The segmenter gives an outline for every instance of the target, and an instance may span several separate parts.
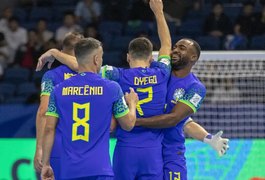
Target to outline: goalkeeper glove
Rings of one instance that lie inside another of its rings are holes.
[[[213,135],[209,134],[204,138],[203,142],[205,142],[205,143],[210,145],[216,152],[217,150],[217,152],[220,157],[224,155],[229,148],[228,141],[229,143],[229,139],[223,138],[221,137],[223,133],[223,131],[219,131],[217,134]]]

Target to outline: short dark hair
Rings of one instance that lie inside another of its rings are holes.
[[[84,36],[78,32],[71,32],[67,34],[66,34],[64,39],[63,40],[62,44],[64,49],[70,50],[74,50],[75,44],[79,41],[84,38]]]
[[[199,44],[197,44],[199,43],[194,40],[189,38],[184,38],[184,39],[192,42],[193,44],[194,49],[198,58],[199,59],[201,52],[201,48]]]
[[[92,52],[100,47],[102,47],[102,43],[96,39],[89,37],[91,38],[84,38],[79,41],[75,46],[75,55],[77,59],[78,63],[83,62],[84,58],[88,57],[86,56],[88,55],[92,53]]]
[[[153,50],[153,46],[150,40],[144,37],[140,37],[133,39],[129,44],[129,46],[128,51],[130,55],[131,55],[133,59],[138,59],[138,58],[142,59],[146,59],[151,55]]]

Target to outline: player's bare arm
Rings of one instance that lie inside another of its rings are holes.
[[[138,118],[136,124],[138,126],[142,126],[150,128],[166,128],[176,126],[180,121],[194,113],[194,110],[189,106],[183,103],[179,102],[178,102],[169,114],[165,114],[148,118]]]
[[[221,137],[223,132],[221,131],[214,135],[212,135],[209,133],[201,126],[190,118],[189,119],[187,122],[184,126],[184,132],[189,136],[193,138],[204,142],[204,143],[208,144],[217,152],[219,156],[223,156],[225,154],[229,147],[228,142],[229,144],[229,139],[223,138]]]
[[[43,95],[42,97],[41,95],[40,104],[37,112],[36,121],[36,149],[34,159],[34,167],[37,172],[40,172],[42,167],[42,161],[41,163],[42,157],[42,148],[43,136],[44,128],[46,123],[45,114],[48,108],[49,98],[49,96]]]
[[[127,131],[128,131],[132,130],[135,125],[136,119],[136,105],[138,102],[139,101],[137,93],[134,92],[133,88],[130,88],[130,93],[126,93],[125,96],[126,101],[129,108],[129,113],[128,113],[124,116],[117,118],[117,120],[122,128],[123,129]]]
[[[59,118],[51,116],[46,116],[46,123],[44,131],[43,142],[43,157],[42,162],[43,160],[43,166],[41,174],[42,179],[45,179],[54,178],[52,170],[50,166],[50,156],[52,148],[54,141],[56,125]]]
[[[161,47],[159,51],[159,55],[170,55],[172,46],[170,33],[169,30],[164,14],[163,9],[163,4],[162,0],[150,0],[149,4],[155,16],[157,23],[158,35],[161,43]]]
[[[63,64],[67,65],[69,68],[75,71],[78,71],[78,66],[77,61],[75,57],[62,52],[57,49],[51,49],[47,51],[39,57],[38,62],[36,69],[36,71],[38,71],[42,70],[42,69],[47,62],[48,64],[48,68],[50,68],[55,59],[56,60],[57,60]]]
[[[110,128],[110,133],[114,132],[117,126],[117,120],[113,117],[115,116],[112,116]]]

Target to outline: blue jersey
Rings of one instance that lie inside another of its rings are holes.
[[[122,91],[119,85],[115,82],[104,79],[95,73],[85,72],[77,75],[69,79],[64,81],[55,87],[54,92],[51,94],[48,111],[46,115],[58,117],[59,119],[57,126],[62,130],[61,174],[61,178],[74,178],[90,176],[107,175],[113,176],[110,160],[109,151],[109,132],[112,113],[117,118],[121,117],[127,114],[129,110],[125,102]]]
[[[192,72],[184,78],[179,78],[173,75],[171,77],[168,84],[168,88],[166,113],[170,113],[174,106],[179,102],[183,103],[187,105],[193,109],[194,113],[199,109],[202,102],[204,98],[206,93],[206,89],[204,85],[200,81]],[[183,130],[183,126],[189,117],[184,118],[176,127],[168,128],[164,130],[163,149],[163,155],[164,159],[175,158],[175,153],[171,152],[185,152],[185,148],[184,144],[185,142],[185,138]]]
[[[126,69],[122,68],[116,68],[111,66],[107,66],[103,67],[102,72],[102,76],[108,79],[113,80],[119,83],[124,93],[129,91],[130,87],[134,88],[135,92],[137,92],[139,97],[139,101],[137,105],[137,118],[143,117],[144,118],[162,114],[164,113],[165,101],[167,91],[167,87],[168,79],[170,75],[170,56],[160,56],[157,62],[153,62],[149,68],[142,68],[142,67]],[[117,146],[144,147],[154,147],[161,146],[162,136],[162,130],[158,129],[152,129],[141,127],[135,127],[131,132],[124,131],[119,125],[116,130],[117,142]]]
[[[72,76],[76,75],[76,72],[72,71],[71,69],[64,65],[62,65],[54,69],[47,71],[43,76],[41,84],[41,96],[45,95],[50,96],[50,94],[53,90],[56,85],[69,78]],[[51,157],[58,157],[60,156],[61,142],[61,136],[60,131],[57,127],[56,132],[56,133],[54,145],[52,150]]]

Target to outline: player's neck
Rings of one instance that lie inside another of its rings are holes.
[[[86,72],[97,73],[99,73],[97,71],[97,67],[91,66],[90,64],[88,65],[79,65],[79,68],[78,73]]]
[[[185,68],[183,69],[177,70],[173,70],[172,72],[174,75],[175,76],[179,78],[183,78],[187,76],[189,73],[190,75],[191,69],[189,68]]]
[[[131,61],[130,62],[130,68],[134,68],[141,67],[143,68],[150,67],[150,62],[145,60],[133,60]]]

